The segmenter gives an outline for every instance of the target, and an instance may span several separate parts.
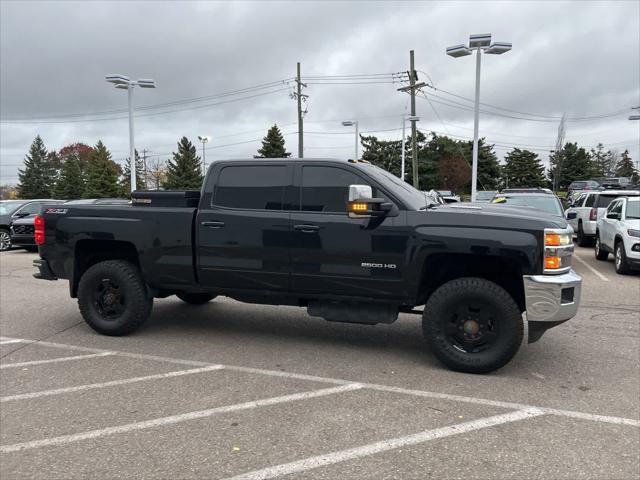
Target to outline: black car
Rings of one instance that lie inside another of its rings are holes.
[[[55,200],[39,199],[23,200],[6,200],[0,201],[0,251],[5,251],[11,248],[11,241],[10,226],[12,222],[20,218],[39,213],[41,206],[45,203],[52,202],[56,202]]]
[[[29,206],[29,208],[24,208],[20,211],[19,215],[10,225],[10,237],[11,245],[15,247],[20,247],[30,251],[36,251],[37,247],[34,236],[35,228],[34,223],[36,214],[28,214],[25,210],[31,210],[35,208],[35,204],[38,203],[38,213],[42,204],[59,204],[65,202],[62,200],[45,200],[47,201],[32,202]]]

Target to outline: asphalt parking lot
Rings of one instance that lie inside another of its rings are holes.
[[[47,282],[32,279],[34,254],[16,250],[0,254],[0,479],[39,478],[325,478],[399,478],[563,478],[634,479],[640,477],[640,276],[616,276],[612,262],[596,262],[591,249],[577,248],[574,268],[584,278],[582,306],[576,318],[548,332],[538,343],[523,346],[514,360],[500,371],[481,376],[446,371],[423,345],[419,316],[404,315],[393,325],[366,326],[330,323],[309,317],[303,309],[242,304],[222,297],[201,308],[188,305],[173,297],[156,301],[151,321],[133,336],[114,338],[97,335],[83,323],[75,301],[69,298],[67,281]]]

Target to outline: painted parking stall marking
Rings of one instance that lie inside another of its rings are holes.
[[[549,408],[525,404],[443,393],[412,389],[332,378],[257,368],[228,365],[221,365],[198,361],[187,360],[170,357],[134,353],[122,351],[108,350],[50,342],[38,342],[21,338],[22,341],[38,345],[63,349],[98,352],[94,355],[79,356],[79,358],[91,358],[97,356],[114,355],[123,357],[159,361],[184,365],[191,365],[203,367],[219,367],[225,370],[259,374],[270,376],[312,381],[347,386],[358,385],[358,389],[363,388],[404,394],[408,395],[441,399],[457,402],[499,407],[517,410],[538,409],[548,414],[597,422],[640,427],[640,420],[614,416],[609,416],[576,411]],[[44,361],[37,361],[36,364]]]
[[[364,388],[360,384],[352,383],[351,384],[270,398],[246,402],[239,404],[225,406],[164,417],[146,421],[132,423],[74,434],[27,442],[0,446],[0,453],[7,453],[48,446],[65,444],[112,435],[120,433],[125,433],[179,423],[191,420],[209,417],[214,415],[278,404],[315,398]]]
[[[418,444],[447,437],[507,423],[523,420],[545,414],[541,409],[530,408],[494,416],[482,418],[472,421],[425,431],[419,433],[377,442],[362,446],[312,457],[288,463],[249,472],[232,477],[226,480],[265,480],[302,472],[317,468],[331,465],[349,460],[360,458],[395,449]]]
[[[171,378],[220,370],[224,368],[222,365],[213,365],[207,367],[185,370],[174,371],[165,373],[105,382],[48,390],[0,397],[0,403],[20,400],[31,399],[62,394],[110,387],[155,380]]]
[[[116,354],[113,352],[105,351],[98,353],[85,355],[62,357],[55,358],[51,359],[21,362],[4,364],[0,364],[0,369],[18,368],[23,367],[62,362],[72,361],[98,357],[110,356]]]

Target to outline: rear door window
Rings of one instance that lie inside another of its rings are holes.
[[[589,194],[588,196],[587,194],[586,200],[584,204],[584,207],[590,207],[594,206],[594,205],[596,198],[597,195],[593,194]]]
[[[229,208],[260,210],[283,210],[285,188],[289,183],[286,165],[239,165],[237,166],[226,166],[222,168],[218,176],[217,184],[214,190],[214,205]]]
[[[616,198],[616,196],[608,195],[599,195],[594,205],[597,208],[604,208],[608,207],[611,202]]]

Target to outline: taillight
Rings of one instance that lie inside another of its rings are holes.
[[[589,218],[590,221],[596,221],[597,219],[597,208],[593,207],[592,209],[591,207]]]
[[[43,245],[45,242],[45,220],[40,214],[35,217],[34,223],[35,231],[34,235],[35,243],[38,245]]]

